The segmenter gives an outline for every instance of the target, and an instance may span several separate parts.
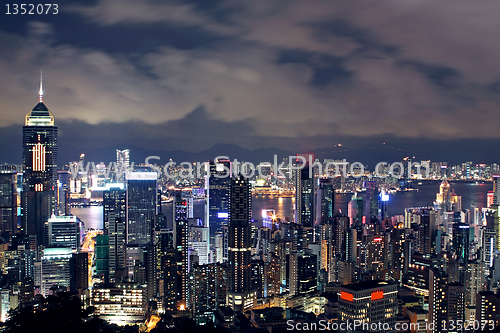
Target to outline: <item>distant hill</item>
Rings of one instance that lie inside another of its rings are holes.
[[[70,148],[60,152],[60,161],[67,163],[71,161],[77,161],[81,152],[85,153],[85,160],[88,161],[108,163],[112,161],[116,161],[116,149],[130,149],[130,158],[135,164],[144,163],[145,159],[150,156],[157,156],[161,159],[151,159],[151,163],[162,164],[166,164],[171,158],[175,163],[188,162],[202,162],[212,160],[219,156],[226,156],[233,160],[250,162],[257,164],[260,162],[269,162],[273,163],[274,155],[278,155],[278,161],[291,155],[296,155],[291,152],[285,150],[274,148],[261,148],[253,150],[247,149],[234,144],[217,144],[210,148],[199,152],[189,152],[181,150],[172,151],[152,150],[140,147],[130,146],[125,147],[121,146],[109,146],[104,148],[90,149],[84,151],[80,151]]]
[[[392,147],[384,144],[374,145],[358,148],[350,148],[342,146],[339,146],[331,148],[320,148],[313,151],[315,158],[317,158],[321,161],[326,158],[331,159],[336,159],[340,160],[344,159],[348,162],[360,162],[366,165],[370,168],[374,168],[377,163],[382,162],[386,162],[389,164],[396,162],[402,161],[404,157],[410,156],[413,157],[416,153],[404,149]]]
[[[276,148],[261,148],[252,150],[233,144],[217,144],[210,148],[196,152],[190,152],[182,150],[169,151],[148,149],[131,145],[114,145],[102,148],[81,149],[64,145],[59,145],[59,166],[72,161],[77,161],[81,152],[86,154],[85,160],[88,161],[109,163],[116,160],[116,149],[131,149],[131,160],[136,164],[143,163],[148,156],[157,156],[161,159],[150,160],[157,164],[165,164],[171,159],[177,163],[186,162],[202,162],[212,160],[218,156],[226,156],[233,160],[249,162],[256,164],[260,162],[272,162],[276,153],[279,163],[284,158],[301,153],[311,153],[322,162],[325,158],[341,160],[345,159],[349,162],[360,162],[372,169],[380,162],[392,163],[401,161],[407,156],[414,157],[414,161],[427,160],[447,162],[451,165],[460,163],[470,160],[476,163],[489,163],[500,162],[500,158],[495,154],[487,154],[491,146],[485,145],[475,145],[471,143],[464,143],[463,148],[456,148],[452,149],[442,141],[435,142],[430,140],[417,145],[402,141],[400,147],[393,144],[377,144],[353,148],[345,146],[339,146],[315,149],[307,152],[294,152]]]

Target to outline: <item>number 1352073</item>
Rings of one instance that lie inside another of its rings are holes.
[[[54,15],[59,13],[58,4],[6,4],[6,14],[11,15],[39,15],[52,14]]]

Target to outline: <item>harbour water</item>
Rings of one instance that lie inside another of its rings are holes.
[[[404,208],[411,207],[432,205],[438,191],[440,182],[436,182],[419,185],[415,185],[416,191],[398,192],[391,195],[388,204],[388,212],[389,216],[404,214]],[[486,207],[487,192],[493,189],[491,183],[480,184],[457,182],[451,184],[451,190],[462,197],[462,208],[465,209],[469,208],[473,205],[479,208]],[[263,209],[274,209],[278,217],[292,219],[293,214],[294,202],[294,198],[280,198],[262,197],[253,197],[252,204],[252,214],[255,219],[261,219],[261,213]],[[103,206],[91,206],[89,207],[73,207],[71,213],[79,217],[85,224],[86,228],[102,229]],[[347,205],[353,194],[336,194],[336,205],[343,213],[347,214]],[[203,218],[204,214],[204,200],[194,200],[194,217]],[[162,211],[166,215],[170,226],[172,223],[172,203],[162,204]]]

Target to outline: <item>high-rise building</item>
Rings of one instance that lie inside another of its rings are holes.
[[[295,171],[295,184],[296,188],[295,197],[295,221],[296,223],[305,227],[313,227],[315,222],[314,188],[314,176],[310,172],[308,165],[307,164],[301,169]]]
[[[117,181],[123,181],[125,173],[129,171],[130,163],[130,152],[129,148],[124,150],[116,150],[117,159],[116,166],[116,177],[115,177]]]
[[[76,216],[53,216],[45,223],[46,227],[46,232],[47,238],[45,243],[49,246],[54,246],[70,247],[74,253],[80,252],[81,234],[81,229],[80,222]]]
[[[130,244],[126,244],[125,250],[125,254],[126,270],[127,271],[126,276],[136,282],[140,282],[140,284],[145,283],[145,268],[143,264],[143,252],[142,245]]]
[[[317,198],[316,202],[317,210],[316,215],[319,222],[325,223],[334,216],[336,212],[335,203],[335,199],[336,189],[334,185],[334,181],[331,179],[319,178],[319,185],[317,191]]]
[[[251,229],[250,225],[251,213],[251,194],[249,180],[241,176],[232,179],[231,183],[229,199],[230,206],[229,213],[228,240],[228,284],[227,303],[233,310],[242,312],[254,306],[256,299],[256,290],[250,290],[251,286]]]
[[[388,261],[387,258],[388,251],[387,236],[366,236],[367,246],[367,256],[368,258],[366,268],[371,271],[379,273],[384,270],[387,266]]]
[[[189,232],[188,243],[190,248],[196,251],[199,258],[199,265],[205,265],[209,263],[209,251],[208,244],[209,232],[208,228],[201,226],[189,226]]]
[[[4,288],[0,289],[0,321],[4,323],[5,322],[10,318],[10,314],[9,313],[11,309],[10,300],[10,289],[8,288]]]
[[[418,242],[419,246],[418,251],[423,254],[431,254],[436,252],[436,236],[437,212],[431,207],[418,207],[414,208],[405,208],[405,227],[410,228],[413,222],[418,229],[418,236],[419,234]]]
[[[17,173],[15,165],[0,165],[0,232],[8,232],[14,235],[17,231],[17,193],[16,189]]]
[[[500,293],[495,293],[491,291],[482,291],[478,293],[476,300],[476,316],[475,320],[479,321],[481,323],[485,323],[485,327],[493,329],[493,327],[498,327],[500,324]]]
[[[439,194],[438,192],[436,196],[436,200],[434,204],[437,210],[448,211],[453,211],[458,212],[462,209],[461,206],[461,196],[456,195],[455,193],[450,190],[450,185],[446,179],[441,182]]]
[[[69,247],[58,247],[54,248],[45,248],[44,251],[41,264],[41,294],[46,297],[52,293],[51,288],[54,287],[63,287],[68,290],[70,288],[71,278],[70,261],[72,257],[72,249]]]
[[[216,253],[216,234],[223,238],[223,226],[228,226],[229,206],[229,192],[231,181],[231,165],[230,160],[220,159],[206,163],[207,171],[205,178],[206,206],[205,211],[206,215],[205,222],[205,226],[209,228],[210,234],[209,245],[214,254]],[[224,250],[219,248],[220,252]]]
[[[267,289],[266,291],[267,283],[266,264],[263,260],[253,259],[251,265],[251,289],[256,290],[257,292],[257,298],[267,297]]]
[[[467,263],[464,279],[465,289],[465,304],[469,307],[476,307],[476,297],[478,293],[485,290],[485,267],[483,262],[474,260]]]
[[[495,219],[496,211],[489,211],[485,213],[486,217],[487,225],[482,227],[481,230],[482,237],[481,238],[482,247],[481,248],[481,256],[482,260],[487,268],[493,267],[494,260],[495,254],[497,250],[497,236],[494,224],[495,224]]]
[[[500,248],[500,206],[495,204],[491,207],[493,211],[491,215],[490,216],[490,221],[486,222],[488,223],[488,228],[493,229],[495,233],[496,245],[496,249],[499,250]]]
[[[157,260],[156,252],[156,248],[153,243],[149,243],[143,247],[143,262],[145,269],[146,274],[145,278],[147,285],[146,292],[147,298],[150,302],[155,299],[158,285],[157,276],[157,271],[156,258]]]
[[[317,288],[317,272],[318,268],[317,261],[317,255],[309,252],[311,251],[306,251],[303,253],[293,253],[289,255],[290,285],[290,295],[304,295],[316,292]]]
[[[71,212],[70,205],[70,172],[67,170],[58,170],[57,195],[57,215],[67,215],[65,216],[71,215],[70,210]]]
[[[349,201],[348,206],[348,216],[350,220],[350,224],[353,225],[359,225],[364,224],[365,220],[363,215],[364,209],[363,203],[364,201],[362,197],[358,196],[358,192],[356,192],[352,197],[351,201]]]
[[[500,207],[500,175],[493,175],[493,204],[499,205]]]
[[[92,296],[93,300],[92,303],[96,310],[95,312],[103,319],[113,324],[124,325],[144,322],[146,315],[147,303],[146,289],[139,285],[132,283],[120,283],[113,287],[105,286],[98,286],[93,288]]]
[[[55,211],[56,205],[57,177],[57,128],[54,124],[54,117],[43,102],[43,93],[42,86],[40,83],[39,103],[26,115],[25,124],[23,128],[23,172],[22,215],[22,228],[24,233],[28,235],[32,235],[36,237],[36,245],[45,245],[44,224]]]
[[[351,263],[357,263],[357,241],[358,233],[356,228],[346,228],[343,233],[344,236],[343,241],[340,246],[338,242],[336,246],[340,249],[340,257],[344,260]]]
[[[380,197],[379,192],[378,185],[376,181],[364,181],[364,187],[365,191],[363,194],[364,198],[363,217],[365,223],[373,224],[373,222],[378,220],[379,214],[379,205]]]
[[[128,244],[145,245],[153,240],[154,232],[154,223],[158,210],[157,173],[155,172],[139,171],[141,172],[129,172],[126,174],[127,184],[127,198],[126,202],[127,210],[127,219],[126,240]]]
[[[469,239],[470,227],[468,224],[460,223],[453,223],[453,249],[455,253],[457,260],[462,264],[467,264],[469,258],[470,244]]]
[[[447,321],[449,323],[456,323],[463,322],[465,318],[465,290],[464,286],[459,283],[454,282],[448,284],[448,289],[447,308],[446,312],[448,316]],[[464,331],[463,329],[458,331]]]
[[[174,202],[174,209],[173,213],[174,223],[174,248],[176,251],[177,274],[176,281],[176,293],[177,307],[180,309],[183,305],[185,309],[188,307],[187,300],[187,291],[188,261],[188,202],[182,198],[182,191],[176,191]]]
[[[105,284],[109,283],[109,253],[110,249],[109,244],[109,235],[96,235],[95,246],[95,275],[102,280]]]
[[[214,264],[202,265],[195,265],[193,268],[192,290],[193,290],[191,301],[194,315],[198,323],[204,323],[213,318],[213,312],[216,311],[218,306],[225,305],[220,303],[220,295],[222,292],[224,274],[222,265],[219,263],[212,263]]]
[[[89,261],[88,254],[86,251],[81,253],[74,253],[71,259],[71,273],[71,280],[70,291],[75,292],[81,293],[89,288],[89,269],[88,265]]]
[[[176,251],[173,244],[174,240],[174,235],[172,230],[162,229],[157,229],[155,233],[156,235],[156,253],[157,257],[156,262],[157,266],[158,288],[158,297],[160,301],[159,307],[160,305],[166,313],[176,313],[176,288],[177,270]]]
[[[352,322],[356,320],[366,325],[357,329],[361,331],[380,332],[384,332],[383,326],[385,325],[393,329],[396,323],[398,310],[397,295],[397,284],[392,282],[387,282],[379,280],[372,280],[359,283],[340,286],[338,293],[339,298],[338,309],[338,318],[339,322]]]
[[[127,196],[127,192],[123,183],[116,183],[114,184],[108,184],[107,189],[103,191],[103,211],[104,233],[108,234],[109,215],[112,211],[114,214],[115,218],[119,218],[123,221],[126,221],[127,216],[126,200]]]
[[[120,281],[120,277],[124,277],[128,274],[125,271],[126,264],[125,253],[125,237],[126,225],[125,221],[120,218],[115,218],[113,213],[109,213],[109,234],[108,232],[109,239],[109,276],[110,282]]]
[[[447,314],[448,306],[447,308],[448,292],[448,275],[438,270],[430,269],[429,286],[429,302],[428,323],[435,323],[435,332],[442,332],[446,326],[447,322]]]

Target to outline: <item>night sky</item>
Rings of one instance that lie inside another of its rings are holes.
[[[59,2],[59,15],[7,15],[4,4],[0,14],[0,162],[21,163],[21,127],[25,116],[37,102],[40,69],[43,68],[44,101],[56,118],[61,149],[73,152],[76,160],[79,153],[103,147],[132,145],[149,149],[199,151],[220,143],[233,143],[249,149],[272,147],[298,152],[333,146],[340,142],[345,146],[357,147],[384,143],[422,151],[424,146],[433,158],[452,156],[466,160],[475,149],[483,150],[480,160],[499,162],[500,129],[500,3],[496,0],[471,1],[453,0],[388,0],[366,1],[327,0],[199,0],[195,1],[125,0],[64,1]]]

